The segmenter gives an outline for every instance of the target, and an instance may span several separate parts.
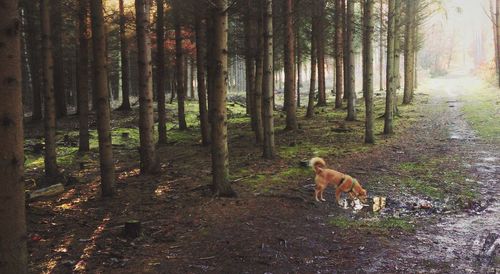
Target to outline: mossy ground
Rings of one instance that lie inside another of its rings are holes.
[[[329,224],[335,227],[345,230],[355,229],[360,230],[367,230],[381,232],[387,232],[393,230],[399,230],[403,231],[410,232],[414,231],[415,226],[410,219],[396,218],[391,217],[389,218],[379,218],[375,217],[370,219],[354,219],[343,216],[331,218],[328,221]]]
[[[482,85],[473,91],[462,96],[464,103],[461,109],[463,112],[466,119],[469,123],[476,131],[483,140],[500,143],[500,93],[498,90],[485,85]]]

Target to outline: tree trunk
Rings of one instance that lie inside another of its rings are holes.
[[[111,196],[114,192],[113,188],[114,182],[114,168],[112,146],[110,123],[110,108],[107,73],[106,68],[106,45],[104,23],[103,7],[102,0],[91,0],[92,28],[93,50],[93,58],[94,62],[93,66],[94,76],[94,94],[96,95],[97,109],[97,126],[99,145],[100,168],[101,174],[101,183],[102,197]]]
[[[496,46],[496,50],[497,54],[496,56],[497,60],[496,61],[499,65],[500,63],[500,0],[496,0],[496,14],[495,18],[496,26],[496,30],[495,34],[497,43]],[[498,77],[499,87],[500,85],[500,68],[497,73]]]
[[[414,52],[414,38],[415,24],[416,2],[414,1],[406,1],[406,17],[405,36],[404,59],[404,93],[403,104],[410,104],[412,100],[412,96],[414,87],[414,59],[415,61]]]
[[[187,125],[185,117],[185,97],[184,72],[184,57],[182,45],[183,37],[182,38],[180,19],[180,7],[178,1],[180,0],[175,0],[174,3],[175,4],[173,10],[174,14],[175,36],[176,60],[175,58],[176,70],[177,96],[178,108],[178,114],[179,130],[187,130]]]
[[[0,25],[3,29],[0,33],[0,65],[0,104],[2,125],[0,129],[0,175],[0,199],[1,203],[0,218],[1,227],[0,254],[0,273],[27,273],[27,261],[28,255],[26,243],[25,188],[23,174],[24,155],[23,150],[23,128],[21,55],[19,13],[17,0],[3,1],[0,11]]]
[[[214,191],[217,196],[231,197],[236,195],[232,188],[229,180],[228,157],[227,128],[227,109],[226,104],[227,88],[228,84],[227,80],[228,72],[228,51],[227,47],[228,41],[228,21],[227,0],[215,0],[215,9],[213,41],[213,55],[216,65],[214,76],[214,91],[212,95],[212,100],[213,108],[211,124],[212,128],[212,158],[213,180],[213,187]]]
[[[325,11],[325,0],[316,0],[317,8],[317,26],[316,33],[317,37],[316,40],[317,52],[318,64],[317,62],[318,68],[318,106],[326,106],[326,98],[325,65],[325,40],[324,35],[325,29],[324,31]]]
[[[317,25],[314,21],[314,17],[312,20],[311,43],[311,47],[310,60],[311,64],[310,85],[308,100],[307,112],[306,113],[306,118],[312,118],[314,115],[314,98],[316,87],[316,82],[317,56],[316,57],[317,49],[316,36],[315,32],[317,31]]]
[[[190,66],[189,80],[190,92],[190,99],[193,100],[195,99],[194,84],[195,66],[194,61],[191,57],[189,60]]]
[[[120,46],[121,75],[122,102],[121,106],[117,109],[120,110],[127,111],[131,110],[130,99],[129,61],[129,49],[128,42],[126,34],[126,17],[124,11],[124,0],[119,0],[119,16]]]
[[[275,154],[274,128],[273,105],[273,61],[273,22],[272,15],[273,17],[272,0],[265,0],[264,9],[264,47],[263,70],[262,92],[263,94],[263,118],[264,138],[263,155],[265,159],[270,159],[274,158]]]
[[[27,37],[27,42],[29,61],[29,67],[31,74],[31,80],[33,96],[32,99],[32,121],[40,121],[42,118],[42,94],[41,63],[40,32],[37,28],[35,19],[37,18],[36,14],[37,12],[36,5],[25,1],[26,19],[26,28],[25,32]]]
[[[297,64],[296,68],[297,72],[296,95],[297,99],[297,107],[301,108],[301,96],[302,74],[302,49],[300,41],[301,37],[300,36],[300,25],[297,21],[296,24],[296,38]]]
[[[256,48],[255,41],[256,37],[255,32],[256,32],[255,27],[256,22],[254,19],[255,14],[252,2],[251,0],[246,0],[244,24],[245,40],[245,61],[246,83],[246,99],[247,113],[249,113],[251,117],[251,122],[252,130],[256,131],[256,125],[254,101],[255,93],[255,75],[256,71],[255,64],[255,54]]]
[[[353,121],[357,119],[356,108],[355,80],[355,71],[354,48],[354,26],[355,22],[354,13],[354,1],[347,1],[347,22],[346,30],[347,28],[346,39],[346,43],[347,59],[344,61],[347,62],[348,72],[346,75],[348,85],[346,90],[348,103],[348,114],[346,120],[349,121]]]
[[[396,86],[394,66],[395,54],[394,50],[395,44],[395,0],[388,0],[388,4],[389,8],[388,12],[387,43],[387,53],[386,76],[386,97],[384,129],[384,134],[392,134],[393,132],[394,99],[394,95]]]
[[[294,37],[295,39],[293,24],[293,0],[284,0],[285,24],[285,43],[284,45],[285,85],[284,95],[286,99],[286,107],[285,105],[286,113],[286,130],[296,130],[298,127],[296,113],[296,99],[295,94],[296,90],[295,83],[295,44]]]
[[[157,74],[156,85],[157,102],[158,114],[158,143],[163,144],[167,144],[167,131],[166,126],[167,120],[166,115],[165,100],[166,102],[165,93],[165,38],[164,15],[164,0],[157,0],[157,11],[156,33],[157,41],[157,51],[156,70]]]
[[[50,37],[50,7],[49,0],[43,0],[40,4],[42,43],[42,70],[43,74],[42,76],[44,95],[44,124],[45,146],[44,162],[45,166],[45,175],[50,178],[56,177],[58,173],[56,158],[56,142],[55,138],[56,124],[56,113],[53,75],[53,64],[52,45]]]
[[[200,127],[202,139],[202,145],[206,146],[210,144],[210,137],[209,122],[207,108],[207,93],[205,79],[206,57],[206,30],[206,19],[204,19],[201,14],[195,17],[196,50],[197,58],[196,56],[197,64],[197,77],[198,87],[197,85],[198,93],[199,108],[200,118]]]
[[[89,61],[89,42],[90,37],[89,22],[89,0],[79,0],[79,47],[78,54],[79,58],[78,63],[78,83],[77,81],[78,89],[78,99],[77,103],[78,105],[79,127],[79,151],[84,152],[89,151],[89,106],[89,67],[88,69]]]
[[[338,109],[342,108],[344,90],[343,89],[344,78],[343,71],[344,62],[343,58],[344,54],[343,49],[343,31],[344,27],[342,18],[343,18],[344,11],[342,9],[342,2],[345,0],[335,0],[335,46],[334,44],[335,52],[335,71],[336,95],[335,108]]]
[[[380,7],[379,5],[380,10],[379,11],[380,13],[379,18],[380,16],[379,36],[379,89],[380,91],[384,90],[384,79],[383,68],[384,70],[383,64],[384,56],[383,39],[384,35],[383,34],[384,18],[383,13],[384,15],[383,8],[383,4],[384,0],[380,0]]]
[[[142,174],[150,174],[156,172],[158,168],[154,139],[154,122],[153,103],[152,80],[151,51],[151,45],[149,29],[150,29],[150,0],[135,0],[136,20],[138,55],[139,83],[139,122],[140,144],[140,168]]]
[[[374,27],[373,14],[374,0],[365,0],[364,6],[363,27],[363,88],[365,100],[366,115],[365,128],[365,143],[374,144],[374,128],[373,105],[373,41]]]
[[[263,10],[262,1],[259,1],[257,5],[258,6],[257,21],[257,47],[255,55],[256,61],[255,93],[253,100],[253,105],[255,109],[255,129],[256,143],[262,143],[264,138],[263,119],[262,111],[263,105],[262,95],[263,89],[263,80],[264,68],[263,64],[264,56],[264,33]]]
[[[393,94],[394,98],[393,101],[394,115],[398,115],[399,112],[398,107],[398,98],[397,93],[401,86],[400,60],[401,54],[401,0],[395,0],[395,11],[394,15],[395,19],[395,33],[394,38],[395,36],[394,45],[394,69],[395,89]]]
[[[63,42],[62,36],[63,32],[62,3],[60,0],[51,0],[51,19],[53,19],[51,22],[51,31],[52,41],[54,48],[54,52],[53,54],[54,60],[57,60],[53,65],[54,92],[55,96],[56,113],[57,117],[63,117],[67,115],[67,110],[66,101],[64,65]]]

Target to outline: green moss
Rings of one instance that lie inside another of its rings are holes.
[[[333,226],[337,227],[341,229],[351,229],[370,230],[385,231],[393,230],[414,231],[414,226],[408,219],[394,218],[386,218],[366,219],[354,220],[343,216],[332,218],[329,220],[329,224]]]

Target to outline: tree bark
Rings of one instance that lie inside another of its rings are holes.
[[[348,73],[346,74],[347,80],[348,85],[346,89],[348,104],[347,102],[348,112],[346,120],[349,121],[354,121],[357,119],[356,106],[355,81],[355,71],[354,48],[354,26],[355,22],[354,13],[354,1],[347,1],[347,22],[346,30],[347,28],[346,37],[346,43],[347,59],[344,61],[347,62]]]
[[[496,44],[496,51],[497,53],[496,58],[497,58],[496,62],[500,65],[500,0],[496,0],[496,15],[495,13],[496,30],[495,34],[497,43]],[[500,68],[497,73],[498,77],[499,88],[500,86]]]
[[[265,0],[264,5],[264,39],[263,80],[262,86],[263,100],[263,120],[264,136],[263,157],[267,159],[272,159],[275,155],[274,126],[273,107],[273,99],[274,95],[273,88],[273,25],[273,13],[272,0]]]
[[[365,143],[374,144],[374,128],[373,105],[373,41],[374,27],[373,14],[374,0],[365,0],[364,4],[363,29],[363,88],[365,100],[366,117],[365,122]]]
[[[227,109],[226,107],[228,79],[228,51],[227,47],[228,41],[228,27],[227,0],[216,0],[215,3],[214,31],[213,39],[213,54],[216,65],[214,76],[214,92],[212,96],[213,109],[212,116],[212,158],[213,180],[213,188],[216,196],[231,197],[236,195],[232,189],[229,179],[228,156],[227,131]]]
[[[130,96],[129,61],[129,51],[128,40],[126,34],[126,22],[127,20],[124,11],[124,0],[119,0],[119,16],[120,46],[121,77],[122,105],[117,109],[120,110],[127,111],[131,110],[130,100]]]
[[[315,33],[317,30],[317,25],[314,21],[314,17],[312,20],[311,40],[310,67],[311,65],[310,86],[308,100],[307,112],[306,113],[306,118],[312,118],[314,115],[314,97],[316,88],[317,60],[317,55],[316,57],[317,49],[316,37]]]
[[[23,128],[21,54],[20,35],[20,21],[17,0],[3,1],[0,11],[0,25],[3,29],[0,33],[0,80],[0,104],[2,125],[0,129],[0,181],[0,223],[3,224],[0,231],[0,273],[27,273],[27,261],[28,255],[26,243],[25,189],[23,174],[24,155],[23,150]]]
[[[384,76],[383,72],[384,68],[383,64],[384,58],[383,37],[385,36],[383,35],[384,17],[383,6],[384,0],[380,0],[379,9],[380,7],[379,14],[380,19],[379,34],[379,89],[380,91],[384,90]]]
[[[56,142],[55,138],[56,124],[56,114],[53,73],[53,64],[52,45],[50,37],[50,7],[49,0],[43,0],[40,4],[42,43],[42,70],[43,74],[42,76],[44,95],[44,125],[45,147],[44,161],[45,167],[45,175],[50,178],[55,177],[58,173],[56,158]]]
[[[414,86],[414,63],[415,59],[414,52],[415,47],[414,44],[414,36],[413,32],[415,31],[416,1],[415,0],[411,1],[406,0],[406,16],[405,37],[404,60],[404,93],[403,104],[409,104],[412,102],[412,98]]]
[[[181,31],[180,14],[180,6],[178,2],[180,0],[175,0],[173,10],[174,14],[175,36],[176,60],[175,58],[176,70],[177,96],[178,108],[178,114],[179,130],[187,130],[187,124],[185,118],[185,94],[184,71],[185,71],[184,64],[184,60],[183,47],[182,45],[183,39]]]
[[[190,95],[190,99],[193,100],[195,99],[194,83],[195,67],[195,61],[191,58],[189,58],[190,70],[189,77]]]
[[[93,53],[94,93],[96,96],[97,127],[99,144],[99,149],[101,180],[101,190],[104,197],[113,195],[114,189],[114,168],[112,146],[110,123],[110,107],[108,85],[108,78],[106,68],[107,57],[106,54],[106,45],[104,23],[103,7],[102,0],[91,0],[92,29]]]
[[[256,37],[255,30],[256,21],[253,16],[256,16],[253,6],[252,0],[246,0],[245,5],[244,31],[245,33],[245,57],[246,91],[246,99],[247,113],[249,113],[251,117],[251,122],[252,130],[255,131],[256,129],[256,116],[254,104],[255,90],[255,76],[256,72],[255,61],[255,54],[256,48],[255,41]]]
[[[263,88],[263,82],[264,66],[263,62],[264,58],[264,33],[263,8],[262,1],[259,1],[257,5],[258,6],[257,21],[257,47],[255,55],[256,61],[255,93],[253,100],[253,105],[255,109],[255,131],[256,143],[260,144],[264,140],[263,117],[263,102],[262,98]]]
[[[336,93],[335,108],[338,109],[342,108],[344,90],[343,89],[344,78],[343,71],[344,62],[343,58],[344,54],[343,49],[343,31],[344,27],[342,17],[343,19],[344,12],[342,9],[342,2],[345,0],[335,0],[335,46],[334,44],[335,52],[335,73]]]
[[[165,103],[166,103],[165,92],[165,38],[164,15],[164,0],[157,0],[157,11],[156,9],[157,15],[156,30],[157,44],[156,73],[157,71],[156,88],[157,99],[158,119],[158,143],[163,144],[167,144],[167,132],[166,125],[167,121]]]
[[[79,126],[79,151],[84,152],[89,151],[89,106],[89,72],[88,68],[89,62],[89,41],[90,37],[89,22],[89,0],[79,0],[79,47],[78,54],[79,58],[78,63],[78,75],[77,90],[78,98],[77,102],[78,106]]]
[[[52,41],[54,49],[53,56],[56,61],[53,65],[54,66],[53,70],[54,88],[55,97],[56,113],[57,117],[63,117],[67,115],[65,83],[64,65],[63,42],[62,36],[63,34],[62,2],[59,0],[51,0],[51,7],[52,5],[51,14],[51,31]]]
[[[207,40],[206,35],[206,21],[205,16],[198,15],[195,19],[196,48],[197,71],[198,93],[199,108],[200,118],[200,127],[202,139],[202,145],[206,146],[210,144],[210,127],[207,109],[207,92],[205,80],[206,56],[206,44]]]
[[[395,91],[396,87],[394,65],[395,67],[395,51],[394,53],[395,47],[395,0],[388,0],[389,12],[388,10],[387,45],[386,84],[386,100],[384,120],[384,134],[393,134],[394,96]]]
[[[154,122],[153,103],[152,80],[151,52],[150,29],[150,0],[135,0],[137,37],[138,53],[139,85],[139,122],[140,144],[140,168],[142,174],[150,174],[156,172],[158,168],[154,139]]]
[[[301,37],[300,36],[300,23],[296,23],[296,37],[295,41],[296,41],[297,63],[296,67],[297,75],[296,91],[297,103],[297,107],[300,108],[301,106],[301,95],[302,75],[302,47],[300,41]]]
[[[401,86],[400,59],[401,61],[401,2],[402,0],[395,0],[395,11],[394,15],[395,19],[395,25],[394,56],[395,54],[394,61],[394,67],[395,89],[393,94],[394,98],[393,101],[394,115],[398,115],[399,112],[398,107],[398,98],[397,93]]]
[[[284,51],[285,89],[284,89],[286,116],[286,125],[285,130],[296,130],[298,127],[296,113],[296,98],[295,94],[296,90],[295,83],[295,48],[293,20],[293,0],[284,0],[285,24],[285,36]]]
[[[318,68],[318,106],[326,106],[326,93],[325,70],[325,43],[324,32],[325,32],[324,28],[325,14],[325,0],[316,0],[317,8],[317,26],[316,33],[317,37],[316,40],[317,52],[318,64],[317,62]]]

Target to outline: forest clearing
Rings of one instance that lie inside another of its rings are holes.
[[[206,0],[63,0],[5,0],[0,5],[0,121],[0,273],[448,273],[498,273],[500,269],[500,46],[500,1],[438,0]],[[317,198],[318,176],[329,182],[322,201]],[[342,178],[328,178],[326,169],[341,173]],[[312,157],[321,157],[327,165],[310,164]],[[344,191],[337,204],[335,189]],[[359,189],[367,190],[367,200]]]

